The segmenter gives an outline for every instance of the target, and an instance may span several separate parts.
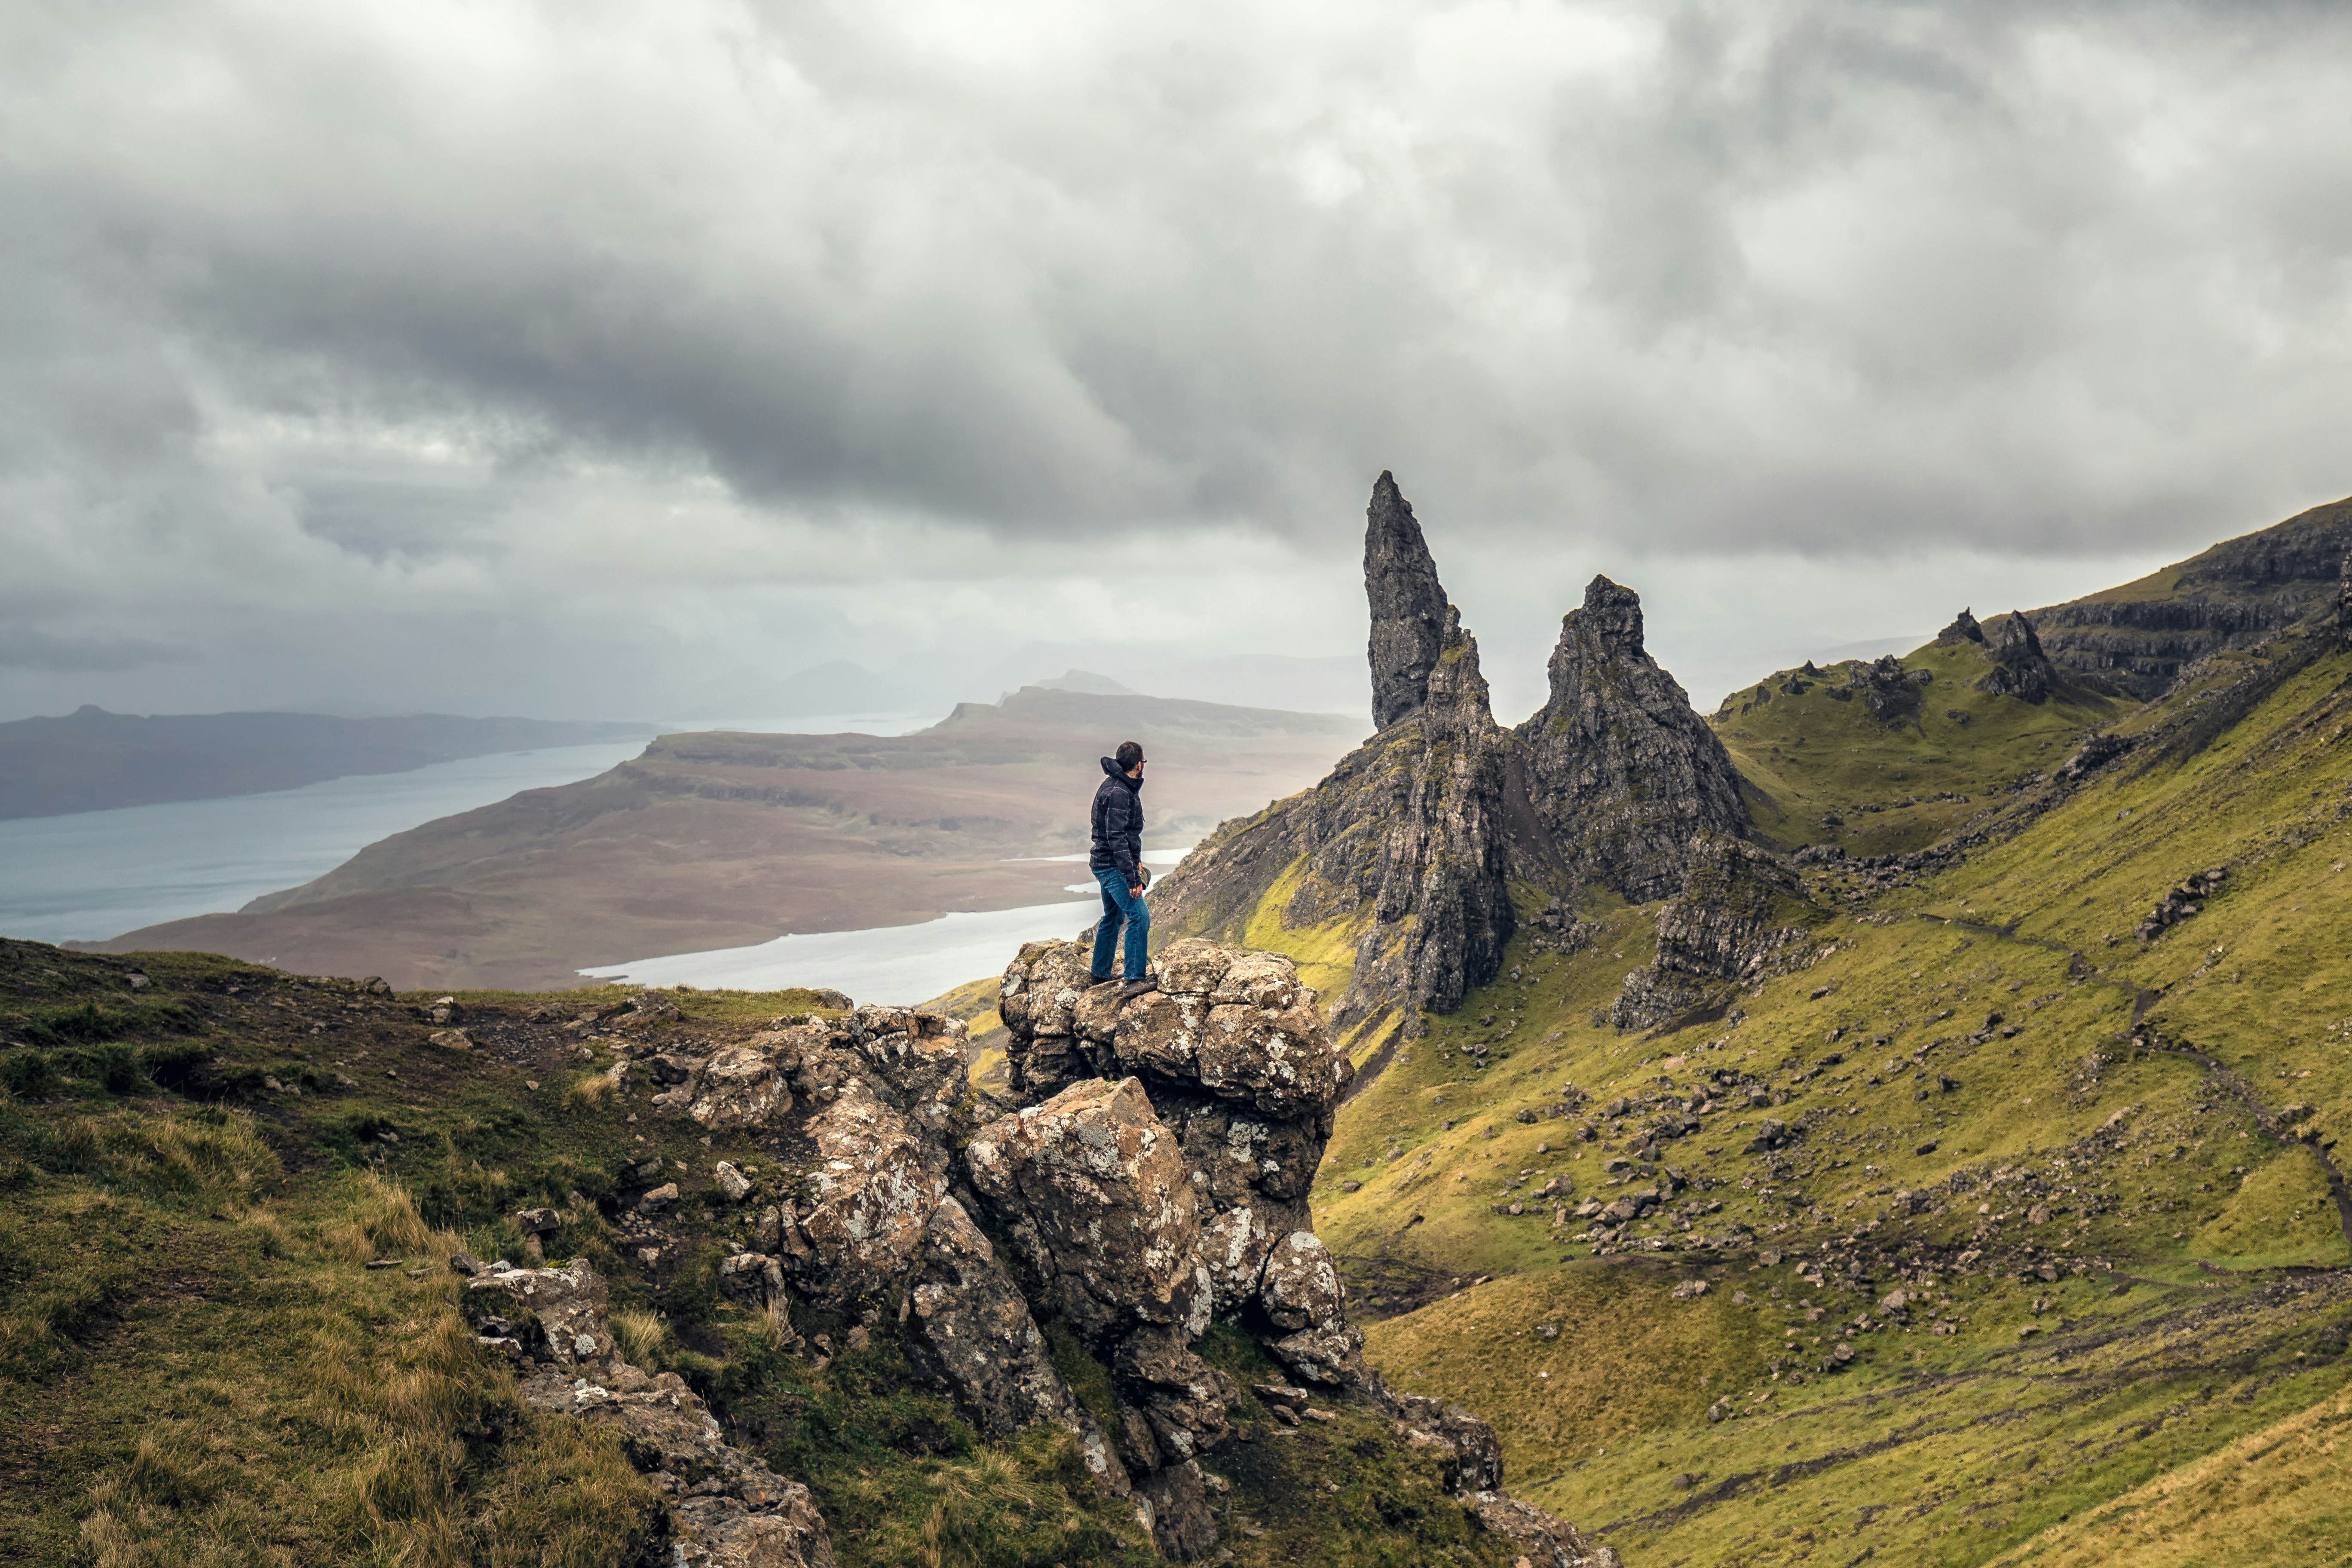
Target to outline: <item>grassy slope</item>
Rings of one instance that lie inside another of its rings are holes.
[[[2040,706],[1988,695],[1975,687],[1992,666],[1977,644],[1929,644],[1903,658],[1905,668],[1932,674],[1916,715],[1890,724],[1874,717],[1861,699],[1836,700],[1830,691],[1843,689],[1847,666],[1834,666],[1819,679],[1789,670],[1733,694],[1710,721],[1755,791],[1749,796],[1760,833],[1780,847],[1833,842],[1858,855],[1902,853],[1923,847],[1983,811],[1998,793],[2021,776],[2049,770],[2066,759],[2083,731],[2109,723],[2132,706],[2074,686]]]
[[[619,1565],[658,1556],[656,1500],[616,1445],[572,1423],[532,1416],[458,1320],[449,1253],[525,1258],[513,1210],[546,1203],[564,1217],[547,1251],[591,1258],[611,1281],[617,1332],[642,1365],[677,1371],[707,1394],[741,1442],[813,1488],[845,1568],[944,1563],[1026,1564],[1148,1562],[1129,1511],[1087,1482],[1072,1443],[1048,1429],[989,1445],[910,1372],[885,1311],[867,1347],[817,1361],[774,1345],[761,1317],[719,1299],[715,1265],[745,1238],[746,1211],[717,1200],[710,1166],[730,1158],[766,1191],[790,1178],[792,1147],[700,1131],[597,1089],[611,1052],[562,1028],[575,1013],[620,1002],[618,988],[547,996],[460,993],[475,1049],[436,1047],[415,1003],[200,955],[142,954],[152,988],[133,992],[125,962],[0,942],[0,1563]],[[1210,1455],[1235,1562],[1384,1565],[1508,1563],[1498,1540],[1472,1533],[1428,1458],[1367,1410],[1338,1404],[1333,1423],[1290,1430],[1244,1394],[1237,1414],[1248,1438]],[[625,1255],[607,1217],[621,1172],[659,1155],[684,1189],[674,1255],[650,1272]],[[678,1038],[721,1039],[814,1005],[814,994],[677,993],[682,1018],[648,1027]],[[1274,1373],[1252,1342],[1220,1329],[1208,1353],[1246,1382]],[[1108,1374],[1072,1345],[1064,1357],[1082,1396],[1107,1396]],[[794,1308],[799,1331],[845,1341],[848,1321]]]
[[[2324,1405],[2343,1389],[2352,1262],[2319,1160],[2267,1113],[2301,1101],[2323,1142],[2352,1121],[2352,835],[2342,823],[2352,772],[2346,656],[2315,663],[2197,758],[2132,777],[2126,763],[2008,843],[1832,927],[1834,955],[1741,998],[1745,1019],[1658,1039],[1616,1034],[1596,1019],[1624,973],[1646,960],[1649,910],[1605,911],[1599,942],[1570,958],[1512,949],[1504,977],[1435,1026],[1347,1107],[1316,1191],[1318,1228],[1354,1265],[1360,1310],[1416,1309],[1371,1329],[1372,1355],[1402,1387],[1456,1395],[1499,1423],[1514,1482],[1647,1564],[1830,1561],[1982,1563],[2053,1533],[2049,1552],[2093,1552],[2104,1536],[2067,1519],[2155,1487],[2119,1515],[2227,1541],[2258,1505],[2279,1548],[2321,1535],[2341,1555],[2352,1536],[2313,1487],[2343,1483]],[[1601,1171],[1645,1118],[1594,1115],[1616,1096],[1695,1091],[1719,1068],[1750,1075],[1791,1098],[1767,1110],[1721,1109],[1663,1157],[1695,1181],[1690,1218],[1642,1226],[1674,1250],[1597,1257],[1551,1226],[1548,1182],[1606,1199],[1620,1190]],[[1990,752],[1940,779],[2000,779],[2063,759],[2085,714],[1995,711],[1968,727]],[[1906,762],[1862,754],[1780,786],[1851,801],[1882,767],[1937,782],[1932,722]],[[2160,894],[2191,870],[2228,863],[2228,890],[2143,950],[2129,933]],[[2273,1427],[2285,1454],[2262,1483],[2159,1479]],[[2234,1089],[2182,1055],[2129,1044],[2140,988],[2161,1043],[2189,1042],[2234,1070]],[[1932,1308],[1865,1332],[1852,1324],[1903,1281],[1926,1284]],[[1819,1116],[1784,1161],[1745,1152],[1759,1121]],[[1797,1260],[1860,1252],[1864,1280],[1801,1283]],[[1559,1107],[1568,1083],[1590,1094],[1586,1114],[1520,1123],[1515,1113]],[[1758,1238],[1725,1256],[1692,1245],[1738,1222]],[[1937,1212],[1903,1214],[1893,1193],[1932,1191]],[[1856,1363],[1823,1376],[1818,1360],[1843,1338]],[[1727,725],[1746,746],[1770,746],[1752,715]],[[1969,1039],[1996,1010],[2016,1032]],[[2021,1170],[2042,1179],[2038,1194],[1991,1177]],[[1696,1300],[1666,1294],[1690,1278],[1710,1284]],[[1708,1422],[1717,1398],[1749,1415]],[[1484,1069],[1462,1047],[1490,1042]]]

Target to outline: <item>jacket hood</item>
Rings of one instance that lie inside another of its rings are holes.
[[[1129,777],[1125,771],[1119,768],[1113,758],[1103,757],[1098,760],[1105,774],[1131,788],[1139,788],[1142,780]]]

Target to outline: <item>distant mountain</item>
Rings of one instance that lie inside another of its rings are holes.
[[[105,944],[110,950],[189,949],[272,958],[306,972],[383,975],[398,985],[565,987],[588,966],[764,942],[781,934],[913,923],[949,910],[987,910],[1063,900],[1084,868],[1050,858],[1083,850],[1099,757],[1130,736],[1146,743],[1153,767],[1145,799],[1151,846],[1188,845],[1223,819],[1297,790],[1317,778],[1361,733],[1359,721],[1165,699],[1049,690],[1029,686],[999,703],[963,702],[942,722],[908,736],[699,732],[662,735],[637,758],[577,784],[532,791],[381,840],[316,881],[257,900],[243,910],[152,926]]]
[[[512,718],[477,719],[432,714],[355,719],[306,713],[249,712],[140,717],[86,705],[68,716],[0,722],[0,818],[56,816],[89,810],[264,793],[348,775],[397,773],[467,757],[624,739],[652,732],[645,723],[553,721]]]
[[[1111,678],[1088,670],[1073,668],[1061,676],[1033,683],[1041,689],[1116,696],[1135,696],[1142,694]]]

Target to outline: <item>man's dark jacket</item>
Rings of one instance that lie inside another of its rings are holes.
[[[1106,778],[1099,785],[1092,805],[1089,868],[1095,869],[1116,868],[1126,874],[1130,887],[1136,883],[1144,819],[1139,799],[1142,779],[1128,777],[1110,757],[1099,759]]]

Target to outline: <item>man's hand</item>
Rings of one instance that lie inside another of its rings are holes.
[[[1144,889],[1138,883],[1129,887],[1129,890],[1131,898],[1139,900],[1143,896]]]

